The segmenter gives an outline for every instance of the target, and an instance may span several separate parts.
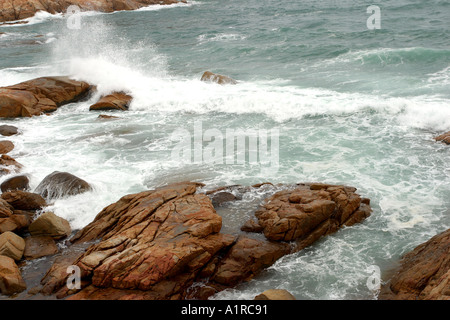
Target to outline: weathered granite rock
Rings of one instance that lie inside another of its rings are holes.
[[[65,104],[78,101],[84,97],[89,93],[91,86],[85,82],[72,80],[67,77],[43,77],[27,81],[14,85],[0,88],[0,118],[29,117],[46,113],[54,112],[59,107]]]
[[[53,212],[45,212],[39,216],[36,220],[31,223],[28,228],[31,235],[34,236],[48,236],[54,239],[61,239],[66,237],[71,234],[71,228],[69,223],[64,219],[55,215]]]
[[[0,293],[7,295],[12,295],[23,291],[26,289],[26,285],[15,262],[12,258],[6,256],[0,255]]]
[[[6,136],[10,136],[18,134],[18,128],[14,126],[8,125],[0,125],[0,135]]]
[[[99,101],[94,104],[90,106],[89,110],[92,111],[119,110],[124,111],[128,110],[130,104],[132,100],[131,96],[122,92],[114,92],[110,94],[102,97],[101,97]]]
[[[10,141],[6,140],[2,140],[1,142],[0,140],[0,154],[6,154],[13,150],[14,148],[14,144]]]
[[[65,172],[61,172],[55,171],[44,178],[39,185],[35,188],[35,193],[39,194],[43,197],[49,199],[58,198],[82,193],[92,190],[91,186],[85,181],[69,173]]]
[[[6,192],[1,195],[1,198],[11,205],[14,209],[19,210],[38,210],[48,205],[46,202],[39,194],[24,191],[17,190],[15,191]]]
[[[434,138],[437,142],[438,141],[442,142],[446,144],[450,144],[450,131],[448,132],[447,132]]]
[[[6,256],[11,258],[17,261],[22,258],[25,247],[25,240],[20,237],[14,233],[8,231],[0,234],[0,255]]]
[[[428,241],[420,245],[403,257],[401,264],[393,278],[383,286],[379,296],[379,300],[450,300],[450,229],[433,237]]]
[[[7,155],[4,154],[0,156],[0,176],[3,175],[9,174],[14,171],[19,171],[22,167],[22,165],[16,161],[16,160],[11,157]]]
[[[213,73],[209,71],[205,71],[201,78],[201,81],[208,82],[212,82],[223,85],[226,84],[237,84],[237,81],[227,76],[222,75]]]
[[[46,256],[55,254],[59,251],[53,238],[49,236],[31,236],[25,238],[25,246],[23,254],[24,258],[28,260],[31,260]]]
[[[20,190],[22,191],[26,191],[30,189],[29,182],[29,178],[25,175],[19,175],[8,179],[3,182],[0,186],[1,191],[4,192]]]

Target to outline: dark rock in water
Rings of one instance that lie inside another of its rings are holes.
[[[122,92],[115,92],[103,97],[96,103],[90,106],[89,111],[109,110],[116,110],[127,111],[133,97]]]
[[[120,119],[120,118],[115,116],[105,115],[102,114],[97,117],[100,120],[109,120]]]
[[[380,300],[450,300],[450,228],[448,230],[437,235],[417,247],[402,258],[401,264],[393,278],[382,287],[379,297]]]
[[[23,166],[19,163],[13,158],[7,155],[3,154],[0,157],[0,176],[3,175],[10,174],[11,172],[20,170]]]
[[[209,71],[205,71],[201,78],[201,81],[208,82],[212,82],[223,85],[226,84],[237,84],[237,81],[227,76],[222,75],[213,73]]]
[[[48,205],[46,202],[39,194],[23,191],[18,190],[12,191],[1,194],[1,198],[10,204],[14,209],[19,210],[38,210]]]
[[[69,173],[65,172],[60,172],[56,171],[45,177],[35,190],[35,193],[39,194],[43,197],[49,199],[56,198],[83,193],[92,190],[91,186],[85,181]]]
[[[18,128],[14,126],[6,125],[1,125],[0,128],[0,134],[4,136],[10,136],[14,135],[18,133]]]
[[[58,248],[55,242],[52,237],[48,236],[32,236],[25,238],[24,259],[31,260],[58,253]]]
[[[19,175],[21,176],[16,176],[8,179],[3,182],[0,186],[1,191],[3,192],[19,190],[25,191],[29,190],[30,186],[29,185],[29,181],[28,177],[24,175]]]
[[[3,140],[4,141],[0,141],[0,154],[6,154],[13,150],[14,149],[14,145],[11,141]]]
[[[232,193],[226,192],[220,192],[213,195],[211,200],[214,207],[216,207],[220,206],[225,203],[231,201],[236,200],[236,198]]]

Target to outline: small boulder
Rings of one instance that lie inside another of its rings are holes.
[[[437,141],[444,142],[442,143],[450,144],[450,131],[448,132],[447,132],[434,138]]]
[[[0,199],[0,218],[6,218],[10,217],[13,213],[13,208],[9,203],[2,199]]]
[[[55,242],[52,237],[48,236],[31,236],[26,238],[25,239],[25,246],[23,255],[26,260],[31,260],[46,256],[51,255],[58,253],[58,248]]]
[[[29,185],[29,179],[27,176],[23,175],[19,175],[8,179],[3,182],[0,186],[1,191],[3,192],[14,191],[18,190],[25,191],[29,190],[30,186]]]
[[[6,192],[1,195],[1,198],[10,204],[14,209],[19,210],[38,210],[47,205],[46,201],[38,194],[25,191],[15,190],[17,191]]]
[[[69,173],[65,172],[61,172],[55,171],[49,175],[44,178],[34,191],[39,194],[43,197],[50,199],[63,197],[65,196],[74,195],[89,191],[93,188],[85,181]]]
[[[90,106],[89,111],[109,110],[119,110],[124,111],[128,110],[130,104],[133,97],[122,92],[114,92],[110,94],[102,97],[98,102]]]
[[[108,115],[106,115],[102,114],[98,116],[97,119],[102,120],[111,120],[120,119],[119,117]]]
[[[23,291],[26,289],[26,285],[15,262],[12,258],[6,256],[0,255],[0,292],[5,295],[12,295]]]
[[[286,290],[282,289],[269,289],[260,294],[256,296],[254,300],[296,300],[296,298],[290,293]]]
[[[0,154],[6,154],[13,150],[14,149],[14,145],[11,141],[5,140],[1,141],[0,142]]]
[[[46,212],[41,215],[34,221],[30,225],[28,229],[32,236],[48,236],[54,239],[61,239],[66,237],[71,234],[71,228],[69,223],[64,219],[55,215],[54,213],[50,212]]]
[[[22,258],[25,247],[25,241],[19,236],[12,232],[8,232],[1,233],[0,238],[0,255],[6,256],[11,258],[17,261]]]
[[[220,192],[213,195],[211,200],[214,207],[216,207],[220,206],[225,203],[231,201],[236,200],[236,198],[232,193],[228,192]]]
[[[3,175],[9,174],[13,171],[20,170],[23,166],[19,163],[13,158],[7,155],[3,154],[0,157],[0,176]]]
[[[223,85],[226,84],[237,84],[237,81],[227,76],[222,75],[213,73],[209,71],[205,71],[201,78],[201,81],[208,82],[212,82]]]
[[[18,214],[13,214],[12,216],[5,218],[0,218],[0,233],[3,233],[8,231],[15,232],[20,232],[25,231],[28,226],[30,222],[28,217],[26,215]]]
[[[6,125],[1,125],[0,128],[0,135],[6,136],[10,136],[14,135],[18,133],[18,128],[14,126]]]

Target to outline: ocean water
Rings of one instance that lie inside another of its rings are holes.
[[[67,75],[97,85],[98,93],[87,101],[65,105],[49,116],[1,121],[19,127],[23,134],[8,138],[17,146],[10,154],[24,165],[23,172],[29,174],[32,189],[52,171],[67,171],[88,181],[95,188],[92,192],[56,200],[48,208],[69,221],[73,229],[81,228],[90,222],[101,209],[125,195],[174,182],[189,180],[203,182],[210,188],[233,184],[249,185],[268,181],[284,184],[315,181],[355,186],[361,196],[371,198],[372,216],[361,224],[345,228],[298,253],[284,257],[260,276],[236,288],[219,293],[212,299],[249,299],[269,288],[286,288],[299,299],[376,299],[378,291],[367,287],[371,265],[381,269],[381,281],[387,281],[400,256],[450,226],[450,148],[433,140],[434,136],[450,129],[450,1],[386,0],[378,4],[371,1],[197,0],[186,4],[150,7],[135,11],[106,14],[91,12],[81,14],[81,29],[68,29],[68,15],[39,13],[25,25],[0,26],[0,86],[10,85],[40,76]],[[260,161],[229,164],[222,157],[218,163],[183,161],[172,156],[179,143],[175,133],[180,132],[193,137],[201,125],[201,131],[225,135],[227,130],[266,133],[277,146],[277,163]],[[115,90],[124,90],[134,97],[129,112],[113,113],[121,119],[101,122],[88,108],[101,96]],[[242,200],[218,210],[224,218],[224,230],[244,222],[265,196],[277,189],[247,193]],[[207,70],[230,76],[238,81],[237,85],[222,86],[200,81],[201,74]],[[372,4],[380,6],[381,29],[369,30],[367,7]]]

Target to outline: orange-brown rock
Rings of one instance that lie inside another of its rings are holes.
[[[30,186],[29,185],[29,178],[25,175],[19,175],[10,178],[4,181],[0,186],[1,191],[4,192],[19,190],[25,191],[29,190]]]
[[[0,118],[28,117],[53,112],[59,107],[65,104],[78,101],[89,93],[91,86],[85,82],[72,80],[67,77],[59,76],[61,77],[43,77],[27,81],[14,85],[0,88]]]
[[[393,278],[384,285],[379,296],[379,300],[450,300],[450,229],[433,237],[428,241],[420,245],[403,257],[401,264]]]
[[[227,76],[222,75],[213,73],[209,71],[205,71],[201,78],[201,81],[208,82],[212,82],[223,85],[226,84],[237,84],[237,81]]]
[[[440,141],[447,144],[450,144],[450,131],[448,132],[447,132],[434,138],[436,141]]]
[[[7,155],[4,154],[0,156],[0,176],[2,175],[9,174],[14,171],[19,171],[22,167],[23,166],[19,163],[13,158]]]
[[[14,209],[19,210],[38,210],[47,205],[45,200],[38,194],[19,190],[14,191],[6,192],[1,195],[1,198],[11,205]]]
[[[260,294],[256,296],[254,300],[296,300],[296,299],[291,293],[286,290],[282,289],[269,289]]]
[[[145,6],[157,4],[170,4],[177,3],[177,0],[114,0],[110,1],[102,0],[16,0],[12,1],[0,1],[0,22],[5,21],[10,21],[28,18],[33,16],[38,11],[45,11],[53,14],[65,12],[70,5],[76,5],[83,11],[92,11],[109,12],[125,10],[134,10]]]
[[[14,126],[8,125],[0,125],[0,135],[6,136],[10,136],[18,134],[18,128]]]
[[[92,111],[118,110],[124,111],[128,110],[130,104],[133,97],[122,92],[115,92],[108,95],[101,97],[98,102],[90,106],[89,110]]]
[[[49,236],[31,236],[24,239],[25,241],[24,253],[23,254],[24,258],[28,260],[36,259],[42,257],[55,254],[59,251],[53,238]]]
[[[278,192],[268,199],[266,204],[256,211],[255,215],[258,219],[258,223],[267,239],[278,241],[297,241],[298,251],[311,244],[322,236],[336,231],[341,227],[345,225],[349,226],[362,220],[370,215],[371,209],[369,205],[362,202],[360,196],[355,193],[356,189],[350,187],[319,184],[305,184],[297,186],[294,190],[287,190]]]
[[[4,141],[0,141],[0,154],[6,154],[13,150],[14,149],[14,145],[11,141],[3,140]]]
[[[15,262],[12,258],[6,256],[0,255],[0,293],[7,295],[12,295],[19,292],[26,290],[26,285]]]

